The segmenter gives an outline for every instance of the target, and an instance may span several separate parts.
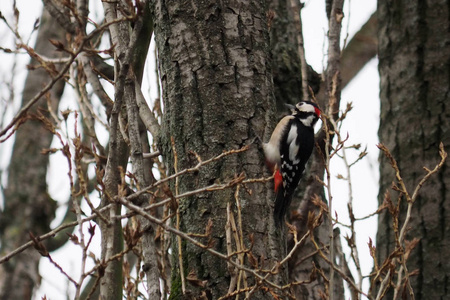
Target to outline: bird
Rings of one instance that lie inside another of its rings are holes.
[[[276,195],[274,207],[274,219],[279,224],[281,224],[288,209],[294,192],[298,185],[304,171],[307,162],[311,156],[314,145],[314,127],[321,115],[321,111],[315,102],[309,101],[301,101],[295,105],[285,104],[291,110],[291,114],[282,118],[277,125],[271,135],[269,142],[263,144],[263,148],[267,165],[274,174],[274,191]]]

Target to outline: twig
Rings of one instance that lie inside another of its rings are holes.
[[[325,162],[324,166],[325,168],[326,184],[326,188],[328,199],[328,211],[329,209],[328,217],[330,221],[330,228],[329,237],[330,241],[329,258],[331,265],[329,281],[329,299],[333,300],[334,292],[334,259],[335,261],[334,252],[334,246],[333,221],[332,217],[333,211],[333,197],[331,191],[331,180],[330,161],[332,153],[331,152],[331,136],[329,127],[327,122],[323,122],[323,129],[326,135],[325,142]],[[335,124],[331,118],[330,119],[335,129],[336,128]]]
[[[275,283],[266,279],[263,275],[258,274],[258,270],[251,269],[240,264],[236,263],[228,256],[223,254],[196,240],[186,233],[178,230],[177,229],[167,225],[164,221],[157,218],[149,214],[140,207],[135,205],[132,203],[121,198],[117,198],[116,201],[125,206],[129,209],[134,211],[145,218],[151,222],[160,226],[165,230],[179,236],[185,240],[202,249],[228,262],[238,269],[246,272],[253,275],[256,279],[265,283],[273,288],[278,289],[282,289],[282,287]]]
[[[200,160],[198,164],[194,167],[185,169],[179,172],[177,172],[158,181],[153,184],[141,189],[130,196],[129,200],[133,200],[137,198],[141,195],[156,187],[177,177],[182,175],[199,171],[201,167],[208,164],[221,159],[226,156],[243,152],[249,149],[248,145],[236,150],[232,150],[226,151],[214,157],[204,161]],[[214,187],[215,185],[210,186]],[[215,189],[210,189],[213,190]]]
[[[136,76],[134,76],[135,83],[136,101],[137,105],[139,109],[139,113],[140,117],[144,124],[147,130],[151,133],[153,137],[159,136],[160,126],[154,114],[148,106],[144,96],[142,92],[141,87],[137,80]]]
[[[339,127],[334,124],[335,132],[337,138],[337,142],[342,145],[342,155],[341,157],[345,165],[347,172],[346,180],[348,185],[348,202],[347,206],[350,219],[350,223],[351,237],[347,238],[348,245],[350,248],[351,253],[351,257],[355,265],[358,278],[357,284],[359,289],[362,290],[362,283],[363,277],[359,257],[358,248],[356,247],[355,238],[356,234],[355,227],[355,218],[353,212],[353,193],[351,175],[351,167],[358,161],[364,157],[360,155],[357,160],[353,164],[349,164],[347,157],[346,148],[344,144],[347,139],[343,140],[340,133],[340,129],[343,121],[347,114],[352,108],[350,103],[349,103],[345,112],[340,115],[339,122]],[[356,296],[354,292],[352,297]],[[359,295],[356,299],[360,299]]]
[[[439,154],[441,158],[440,162],[435,167],[432,171],[424,166],[424,169],[427,173],[419,182],[414,191],[412,197],[407,190],[396,161],[387,148],[381,144],[377,145],[380,150],[382,151],[389,160],[391,165],[395,172],[395,174],[399,187],[394,188],[402,195],[404,195],[407,201],[407,209],[406,216],[396,240],[397,248],[394,252],[400,252],[400,267],[397,276],[397,282],[395,286],[394,295],[393,299],[398,299],[401,286],[402,280],[404,272],[406,286],[407,286],[411,299],[414,299],[414,293],[409,279],[409,275],[406,263],[407,257],[405,251],[405,234],[411,217],[412,209],[414,203],[422,186],[433,174],[437,173],[444,164],[447,158],[447,154],[444,149],[442,141],[439,146]],[[389,269],[383,280],[376,298],[381,299],[387,288],[387,283],[390,278],[391,269]],[[391,259],[394,265],[399,258],[395,257]],[[395,214],[393,217],[398,218]]]
[[[231,227],[232,219],[231,204],[229,201],[227,204],[227,220],[225,226],[227,256],[230,257],[233,255],[232,242],[232,238]],[[235,269],[233,265],[227,261],[227,268],[230,275],[230,282],[228,290],[227,297],[230,297],[234,290],[235,290],[237,282],[237,274]]]
[[[92,87],[95,94],[100,100],[106,110],[107,115],[109,115],[113,106],[113,102],[104,89],[97,75],[95,74],[91,65],[91,60],[86,53],[82,53],[78,58],[83,67],[84,73],[88,82],[89,82]]]
[[[151,153],[143,153],[143,158],[146,159],[152,159],[157,157],[162,154],[159,151],[155,151]]]
[[[53,237],[61,231],[71,227],[77,226],[79,223],[78,221],[75,221],[62,225],[44,234],[35,238],[39,241],[42,241]],[[30,247],[33,246],[34,242],[30,241],[18,247],[14,250],[4,256],[0,258],[0,264],[5,262],[17,255],[21,253]],[[98,217],[94,214],[81,220],[81,224],[82,223],[88,222]],[[113,205],[108,203],[108,205],[98,210],[99,213],[106,212]]]
[[[233,230],[235,234],[235,240],[237,248],[238,254],[239,263],[243,266],[245,257],[244,255],[245,247],[244,242],[243,229],[241,213],[241,204],[239,196],[240,185],[236,185],[235,200],[237,210],[238,218],[239,231],[236,230],[236,224],[233,217],[232,227],[233,225]],[[241,270],[239,273],[238,280],[237,285],[238,283],[237,289],[240,290],[240,283],[242,279],[244,285],[244,289],[248,287],[246,273]],[[246,291],[246,298],[249,297],[249,293]]]
[[[84,50],[84,46],[88,41],[96,36],[98,32],[105,30],[108,26],[115,23],[122,22],[127,20],[127,18],[120,18],[113,21],[104,23],[104,24],[86,36],[82,39],[78,48],[74,51],[70,53],[70,57],[67,62],[63,67],[60,72],[57,73],[47,85],[43,88],[19,110],[9,124],[5,128],[0,131],[0,137],[4,136],[13,126],[20,122],[20,121],[25,115],[28,110],[43,96],[52,88],[54,84],[64,76],[69,69],[71,65],[79,54]],[[1,139],[0,143],[5,141],[7,139]],[[9,137],[10,135],[6,136]]]
[[[383,298],[388,287],[388,283],[390,280],[391,270],[389,269],[385,277],[382,281],[379,288],[376,298],[376,300],[379,300]]]
[[[353,275],[350,270],[344,253],[343,254],[342,245],[340,241],[340,232],[339,230],[335,230],[336,234],[335,240],[335,244],[337,256],[339,259],[340,265],[343,270],[343,271],[352,282],[357,283],[354,279]],[[361,297],[357,290],[353,289],[351,285],[349,283],[349,287],[351,294],[351,299],[353,300],[357,300],[361,298]],[[362,284],[361,286],[362,279],[360,279],[357,285],[360,290],[362,290]]]
[[[321,249],[315,240],[313,235],[311,235],[311,237],[312,241],[321,257],[333,268],[333,270],[337,272],[345,281],[350,284],[352,288],[362,295],[370,299],[374,298],[370,295],[365,293],[360,289],[355,284],[346,274],[331,261],[329,260],[328,255],[325,254]],[[330,282],[330,287],[331,285],[331,280]]]
[[[182,241],[180,236],[177,236],[178,258],[178,262],[180,270],[180,274],[182,287],[182,294],[185,295],[186,293],[185,275],[184,272],[182,245]],[[175,142],[173,137],[171,137],[171,142],[172,150],[174,154],[174,169],[175,173],[178,173],[178,160],[177,151],[175,146]],[[178,200],[177,202],[176,213],[176,229],[180,231],[180,204]],[[175,196],[176,198],[179,194],[179,177],[178,175],[175,179]]]

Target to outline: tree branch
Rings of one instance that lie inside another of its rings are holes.
[[[341,74],[342,80],[341,84],[343,90],[347,85],[372,58],[376,57],[378,49],[377,28],[377,15],[376,11],[353,37],[348,44],[342,51],[341,62]]]

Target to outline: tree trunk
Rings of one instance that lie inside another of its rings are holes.
[[[7,253],[30,240],[29,234],[38,235],[48,232],[50,223],[53,220],[56,204],[49,196],[47,190],[46,176],[49,159],[49,155],[41,155],[41,151],[50,147],[53,136],[51,132],[44,128],[43,124],[37,119],[30,119],[16,132],[14,145],[11,160],[8,171],[8,185],[4,192],[5,208],[0,214],[1,253]],[[38,263],[41,255],[34,249],[29,249],[0,265],[0,299],[31,299],[34,287],[40,283],[40,276],[38,272]],[[44,8],[42,15],[35,48],[36,52],[47,57],[62,57],[61,52],[56,52],[49,39],[65,42],[64,31]],[[33,97],[52,79],[42,67],[29,72],[25,84],[22,99],[23,104]],[[51,90],[50,95],[52,109],[56,111],[61,96],[64,88],[64,81],[60,80]],[[42,98],[40,104],[31,109],[28,113],[35,114],[40,110],[45,117],[49,117],[47,103]],[[33,60],[30,65],[39,66]]]
[[[302,92],[302,82],[301,63],[299,55],[296,27],[295,27],[293,15],[301,12],[294,10],[291,6],[291,1],[274,0],[269,2],[269,28],[272,59],[272,70],[278,115],[286,115],[288,112],[284,104],[295,104],[303,99]],[[308,84],[315,94],[319,92],[321,78],[308,64]]]
[[[379,135],[381,143],[387,146],[397,161],[410,194],[425,173],[423,167],[433,168],[439,159],[438,147],[441,140],[448,151],[450,144],[450,108],[448,104],[450,99],[450,49],[449,20],[450,8],[447,1],[440,0],[430,1],[385,1],[379,0],[378,7],[379,31],[378,29],[381,112]],[[417,270],[417,275],[411,277],[411,283],[416,299],[447,299],[449,295],[450,253],[449,249],[450,237],[450,197],[447,191],[450,186],[450,170],[448,161],[439,174],[432,177],[423,187],[417,200],[414,204],[406,240],[421,239],[406,262],[409,272]],[[395,248],[392,226],[393,219],[386,209],[379,217],[379,225],[377,237],[377,259],[380,264]],[[393,170],[384,156],[380,154],[380,180],[379,203],[383,202],[386,191],[391,191],[392,199],[397,199],[396,195],[392,193],[391,184],[395,179]],[[404,221],[406,213],[405,205],[401,205],[400,224]],[[394,291],[390,290],[387,298],[392,299]]]
[[[184,176],[179,179],[179,194],[215,183],[229,181],[242,172],[248,179],[268,175],[261,150],[257,143],[252,143],[256,134],[262,137],[270,134],[269,126],[274,122],[274,105],[266,11],[265,2],[207,1],[180,1],[168,3],[161,0],[155,4],[155,33],[158,50],[165,112],[160,140],[160,145],[170,172],[174,172],[174,153],[170,144],[173,137],[178,163],[178,170],[195,166],[198,162],[193,153],[197,153],[204,159],[211,158],[227,150],[240,148],[245,145],[250,145],[250,149],[245,152],[228,156],[203,168],[194,175]],[[209,219],[213,222],[211,235],[213,249],[226,254],[225,225],[227,221],[227,202],[231,205],[238,221],[235,196],[240,200],[241,206],[243,239],[246,250],[251,248],[251,253],[259,267],[272,268],[274,260],[279,260],[283,253],[280,232],[275,231],[272,214],[274,196],[270,189],[271,183],[263,184],[245,184],[251,191],[241,188],[237,197],[235,188],[204,193],[194,197],[187,197],[180,200],[181,230],[191,233],[204,233]],[[228,293],[230,275],[227,271],[226,262],[189,243],[182,243],[184,275],[192,274],[202,282],[199,288],[188,284],[187,289],[193,296],[202,294],[209,299],[216,299]],[[171,299],[183,299],[178,259],[174,260]],[[284,265],[279,276],[269,276],[269,280],[280,284],[287,281]],[[273,298],[268,294],[257,290],[252,296],[256,299]],[[249,287],[256,283],[251,274],[247,274]],[[249,253],[245,260],[248,266]],[[209,239],[201,239],[205,244]]]
[[[294,254],[289,263],[289,273],[290,281],[308,281],[312,279],[310,283],[295,286],[294,290],[296,299],[322,299],[326,295],[331,299],[339,299],[343,297],[343,282],[341,277],[333,271],[329,264],[318,253],[311,255],[317,250],[315,245],[307,238]],[[295,226],[299,238],[305,235],[308,231],[308,217],[310,213],[319,214],[319,207],[311,200],[318,195],[327,206],[324,190],[324,186],[315,177],[322,178],[326,181],[324,153],[329,150],[325,148],[326,135],[323,127],[316,136],[316,146],[305,170],[296,192],[297,196],[293,200],[290,222]],[[329,14],[329,26],[328,39],[330,45],[328,51],[328,65],[325,74],[325,82],[323,82],[320,90],[317,86],[314,93],[321,109],[328,114],[328,106],[334,106],[330,109],[336,114],[330,117],[337,118],[341,90],[340,79],[336,74],[341,72],[340,57],[340,21],[337,21],[339,13],[342,9],[343,1],[335,1],[332,7],[333,12]],[[334,264],[340,267],[336,262],[336,255],[330,258],[332,251],[330,251],[331,237],[333,235],[331,219],[324,214],[321,225],[312,232],[316,241],[327,248],[324,252]],[[291,235],[288,242],[288,247],[294,247],[294,240]],[[310,72],[308,80],[310,84],[316,82]],[[332,78],[336,78],[336,92],[332,91],[333,82]],[[312,274],[319,269],[326,277],[315,274]],[[331,276],[333,287],[329,286]],[[335,101],[331,101],[331,97],[335,97]]]

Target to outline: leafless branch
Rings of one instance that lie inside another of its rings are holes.
[[[135,211],[135,212],[144,217],[153,223],[158,225],[162,227],[163,229],[183,238],[185,240],[215,256],[216,256],[228,262],[238,269],[246,272],[254,276],[258,280],[262,281],[273,288],[280,290],[282,289],[282,287],[267,279],[263,276],[259,274],[259,270],[254,270],[235,262],[226,255],[221,253],[198,241],[187,234],[174,228],[169,226],[162,220],[158,219],[144,211],[143,209],[135,205],[130,202],[120,198],[115,200],[117,201],[131,210]]]
[[[389,160],[391,165],[394,170],[398,185],[395,185],[395,189],[400,193],[400,196],[405,196],[407,203],[407,210],[405,219],[401,227],[399,234],[396,235],[396,242],[397,246],[394,252],[399,254],[392,258],[388,257],[386,260],[395,265],[399,260],[400,266],[397,275],[397,283],[395,284],[394,299],[398,299],[400,291],[402,287],[403,273],[405,277],[405,282],[411,299],[414,299],[414,293],[410,283],[409,274],[406,264],[407,259],[411,250],[405,245],[405,235],[411,216],[412,208],[415,201],[421,188],[428,179],[442,168],[448,156],[444,149],[442,141],[439,147],[440,162],[431,170],[425,167],[426,174],[418,183],[412,195],[408,191],[401,175],[401,173],[396,161],[388,149],[382,144],[377,145]],[[382,298],[386,290],[391,279],[391,269],[390,267],[381,283],[377,296],[377,300]],[[393,214],[394,222],[398,222],[398,213]],[[398,226],[394,226],[394,230],[398,232]]]
[[[136,99],[137,105],[139,109],[139,114],[148,131],[155,137],[159,136],[160,126],[154,114],[150,109],[148,106],[144,96],[142,92],[140,84],[137,81],[135,77],[135,85]]]
[[[51,81],[36,94],[33,98],[29,100],[27,104],[23,105],[17,114],[16,114],[8,125],[0,131],[0,137],[1,137],[8,133],[11,128],[22,122],[25,115],[30,108],[43,96],[52,88],[57,81],[63,78],[76,58],[84,49],[85,44],[91,39],[96,36],[96,34],[103,31],[110,25],[125,21],[128,19],[126,18],[119,18],[121,19],[116,19],[110,22],[105,23],[101,26],[89,34],[81,40],[80,44],[76,50],[70,53],[70,57],[68,61],[64,65],[61,70],[54,76]],[[1,139],[0,143],[5,141],[10,135],[8,135],[5,139]]]

